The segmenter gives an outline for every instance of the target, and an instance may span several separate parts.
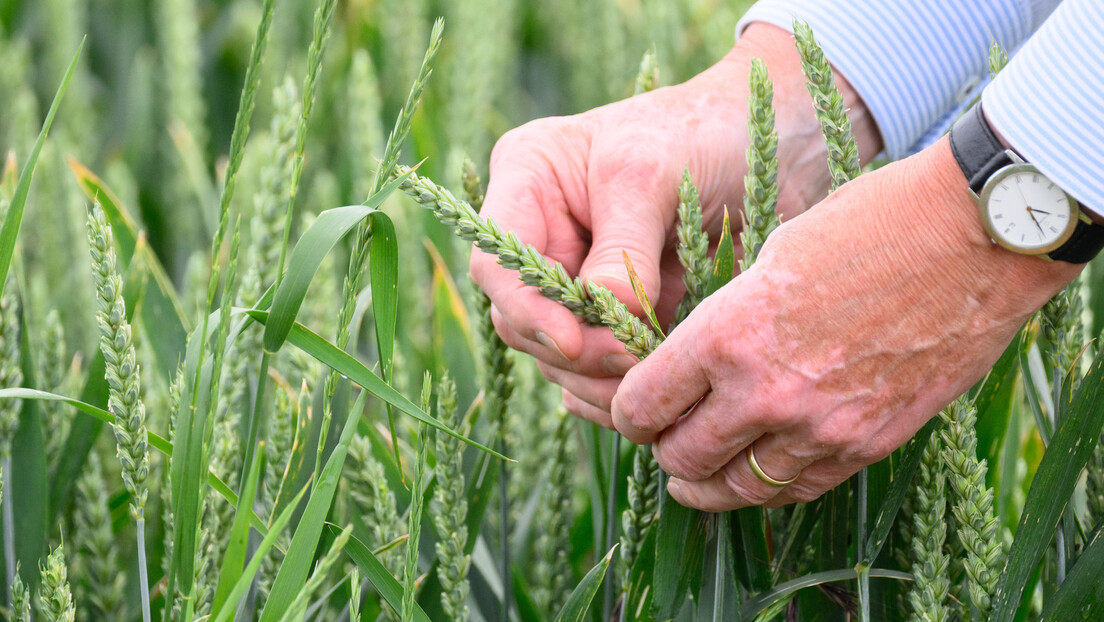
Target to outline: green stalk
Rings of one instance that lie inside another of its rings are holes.
[[[541,294],[560,303],[592,324],[609,326],[616,337],[624,343],[628,352],[641,359],[655,349],[659,342],[657,335],[637,317],[607,289],[595,283],[588,283],[577,277],[571,278],[562,264],[550,262],[533,247],[522,243],[516,233],[503,231],[495,221],[483,218],[465,201],[457,199],[450,191],[415,173],[408,167],[398,166],[395,170],[395,176],[405,176],[400,188],[425,208],[432,210],[437,219],[450,228],[460,237],[472,242],[484,252],[497,255],[500,265],[519,272],[522,282],[538,288]]]
[[[140,598],[143,618],[143,622],[150,622],[150,605],[148,583],[148,575],[146,554],[145,547],[145,517],[136,520],[136,537],[138,553],[138,566],[140,581]]]
[[[411,502],[408,512],[408,531],[409,535],[406,545],[406,552],[403,579],[403,592],[401,622],[413,622],[416,599],[417,578],[419,571],[418,565],[421,524],[424,505],[425,480],[429,474],[427,460],[429,442],[428,437],[429,425],[418,423],[418,452],[411,483]],[[428,413],[432,384],[430,374],[426,372],[422,393],[422,409]]]
[[[6,575],[5,592],[6,600],[9,606],[14,606],[14,585],[18,577],[15,571],[16,566],[14,544],[14,513],[12,505],[12,496],[10,492],[0,500],[2,505],[3,519],[4,552]],[[11,491],[11,455],[5,455],[0,458],[0,475],[3,481],[3,486]]]
[[[11,444],[19,423],[20,403],[17,399],[0,401],[0,469],[2,473],[4,487],[9,490],[0,503],[3,515],[4,553],[6,574],[5,589],[6,602],[12,603],[11,591],[15,580],[14,517],[11,494]],[[16,387],[22,385],[23,379],[21,364],[19,325],[19,301],[13,289],[9,288],[8,292],[0,294],[0,387]]]
[[[842,96],[835,85],[831,68],[807,23],[795,20],[793,27],[803,71],[807,80],[807,89],[812,97],[817,118],[821,126],[828,151],[828,164],[832,179],[832,190],[836,189],[859,175],[861,171],[857,146],[854,139]]]
[[[390,178],[396,167],[402,146],[408,134],[423,91],[431,72],[432,63],[439,48],[443,31],[443,20],[437,19],[432,29],[429,46],[424,55],[420,69],[386,143],[383,159],[376,171],[369,196],[376,194]],[[348,271],[343,282],[342,305],[338,317],[337,347],[343,350],[348,347],[355,304],[364,277],[364,265],[368,256],[371,237],[370,223],[366,220],[356,228]],[[320,447],[324,445],[332,409],[332,399],[337,387],[338,375],[332,371],[327,375],[323,396],[323,417]],[[389,412],[389,425],[394,444],[393,448],[397,460],[399,453],[393,419]],[[390,370],[383,365],[384,380],[390,382]]]

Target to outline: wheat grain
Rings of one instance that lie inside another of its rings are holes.
[[[951,613],[945,602],[950,586],[948,575],[950,560],[945,550],[947,530],[945,518],[947,500],[945,492],[946,470],[942,455],[944,447],[942,438],[938,435],[932,435],[924,449],[919,470],[915,480],[916,509],[912,517],[913,527],[911,545],[912,555],[911,564],[914,581],[907,596],[915,619],[927,622],[940,622],[951,619]]]
[[[550,460],[545,466],[547,489],[543,495],[542,530],[536,545],[536,559],[534,572],[537,586],[534,596],[537,606],[548,616],[554,616],[566,601],[571,591],[571,568],[568,553],[570,549],[570,532],[572,513],[571,487],[567,485],[572,479],[572,468],[574,464],[574,445],[571,433],[572,421],[562,406],[553,417],[547,419],[546,435],[551,449]]]
[[[748,124],[750,140],[746,155],[748,169],[744,179],[745,192],[744,199],[745,225],[740,235],[744,255],[739,264],[742,272],[753,265],[767,237],[779,224],[776,212],[778,196],[778,161],[777,156],[778,136],[775,126],[775,117],[772,104],[773,88],[764,63],[759,59],[754,59],[749,72],[749,103]]]
[[[675,324],[681,322],[702,300],[712,273],[712,262],[709,257],[709,237],[703,229],[703,217],[699,194],[688,169],[685,169],[678,190],[678,200],[676,235],[678,240],[677,255],[684,270],[682,279],[687,291],[676,309]]]
[[[463,449],[460,440],[437,431],[436,436],[435,454],[437,462],[435,468],[437,486],[434,492],[434,521],[438,536],[436,546],[438,576],[442,585],[441,601],[443,609],[449,620],[460,622],[469,619],[466,602],[469,589],[467,577],[471,557],[466,554],[468,534],[466,523],[468,508],[465,492],[465,478],[463,474]],[[446,373],[438,384],[438,420],[449,429],[459,430],[461,423],[457,409],[456,385]]]
[[[828,150],[828,164],[832,179],[833,190],[858,176],[861,171],[856,143],[854,139],[842,96],[835,85],[832,70],[807,23],[795,20],[793,27],[802,66],[807,82],[807,88],[813,99],[816,116],[821,126]]]

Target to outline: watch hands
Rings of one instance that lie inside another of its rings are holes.
[[[1027,206],[1027,211],[1032,221],[1039,230],[1045,237],[1045,233],[1042,228],[1038,220],[1034,214],[1034,210],[1029,206]]]

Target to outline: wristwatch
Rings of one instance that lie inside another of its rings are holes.
[[[972,197],[978,205],[983,226],[995,243],[1013,252],[1077,264],[1087,263],[1104,248],[1104,226],[1094,223],[1081,209],[1077,202],[1036,168],[1002,145],[986,121],[979,103],[955,123],[950,132],[951,149],[969,184]]]

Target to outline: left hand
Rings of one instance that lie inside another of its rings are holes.
[[[669,492],[679,503],[709,511],[811,501],[906,442],[926,421],[987,373],[1027,317],[1078,274],[1082,267],[1018,255],[994,245],[987,236],[946,138],[922,153],[861,177],[772,233],[755,265],[702,303],[655,352],[628,372],[612,402],[615,427],[634,443],[653,443],[653,454],[670,476]],[[745,451],[752,444],[759,467],[774,480],[797,479],[785,488],[769,485],[752,473]]]

